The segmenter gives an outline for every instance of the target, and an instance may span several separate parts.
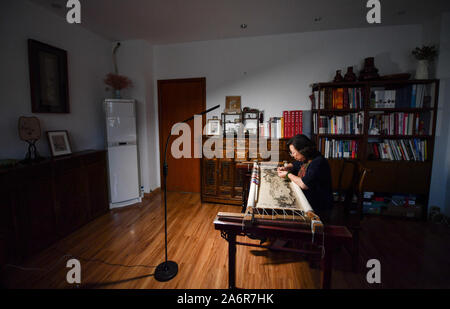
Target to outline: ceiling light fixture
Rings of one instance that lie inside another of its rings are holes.
[[[242,29],[246,29],[247,28],[247,24],[241,24],[240,27]]]
[[[322,17],[317,17],[315,18],[314,19],[315,22],[320,22],[322,19]]]

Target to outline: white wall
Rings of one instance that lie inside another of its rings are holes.
[[[206,77],[207,89],[207,106],[211,107],[220,103],[223,110],[225,103],[225,96],[234,95],[242,95],[242,105],[259,108],[266,111],[265,117],[280,116],[283,110],[301,109],[310,110],[309,96],[311,92],[309,85],[315,82],[332,81],[337,69],[345,70],[349,66],[354,66],[356,71],[360,71],[365,57],[375,56],[375,63],[381,74],[388,74],[414,71],[414,63],[410,54],[412,49],[421,43],[423,26],[419,25],[383,27],[315,32],[209,41],[161,46],[155,46],[155,80],[176,78],[199,77]],[[219,110],[214,115],[220,115]]]
[[[436,130],[435,151],[432,175],[430,195],[429,205],[437,206],[441,207],[442,211],[450,216],[450,101],[450,12],[445,12],[441,17],[439,58],[437,62],[437,76],[440,80],[439,106]]]
[[[157,87],[157,80],[166,79],[198,77],[206,77],[207,108],[220,104],[221,109],[208,114],[208,118],[214,115],[219,115],[225,105],[225,97],[231,95],[242,95],[242,106],[255,107],[265,111],[265,118],[280,116],[282,111],[295,109],[310,110],[309,96],[311,92],[309,85],[315,82],[332,81],[337,69],[342,69],[344,74],[348,66],[353,66],[356,73],[362,68],[365,57],[375,57],[375,64],[381,75],[408,72],[414,73],[415,63],[410,51],[421,43],[423,28],[420,24],[407,26],[380,27],[290,34],[197,42],[159,46],[154,46],[154,104],[157,105],[156,91]],[[306,115],[304,132],[309,132],[309,116]]]
[[[133,98],[137,100],[137,123],[139,147],[140,171],[141,183],[144,187],[144,191],[148,193],[159,186],[159,168],[159,164],[155,159],[158,148],[159,141],[156,137],[157,128],[157,110],[153,103],[153,81],[152,77],[153,69],[153,49],[151,45],[145,41],[139,40],[131,40],[129,41],[121,41],[121,45],[117,51],[117,61],[119,74],[125,75],[133,81],[133,88],[122,91],[123,98]]]
[[[37,116],[40,120],[42,128],[42,138],[37,145],[39,152],[45,156],[49,156],[50,152],[45,134],[45,130],[68,130],[70,137],[73,151],[104,148],[104,130],[102,106],[103,99],[106,95],[103,80],[105,74],[111,70],[111,42],[96,35],[77,25],[70,25],[65,20],[34,4],[23,0],[2,0],[0,6],[0,36],[2,40],[0,51],[0,158],[24,158],[27,148],[26,143],[19,140],[17,129],[18,117],[23,116]],[[68,56],[70,114],[31,114],[31,107],[27,46],[28,37],[67,50]]]

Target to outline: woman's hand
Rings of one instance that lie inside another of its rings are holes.
[[[287,171],[279,170],[278,171],[278,176],[281,178],[285,178],[288,172]]]
[[[278,166],[277,171],[287,171],[289,170],[285,167],[279,167]]]

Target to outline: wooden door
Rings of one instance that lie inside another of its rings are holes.
[[[158,80],[159,129],[160,143],[161,184],[163,187],[163,177],[162,168],[164,160],[164,147],[173,125],[205,110],[206,108],[206,78],[193,78],[195,79]],[[194,158],[194,120],[187,122],[191,129],[191,158],[185,158],[175,159],[171,153],[171,144],[178,136],[171,137],[167,151],[168,174],[167,181],[167,190],[171,191],[200,193],[201,189],[201,164],[200,159]],[[205,115],[203,118],[203,125],[205,122]]]

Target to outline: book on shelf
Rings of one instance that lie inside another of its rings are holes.
[[[376,113],[370,113],[369,120],[369,135],[430,135],[432,130],[431,123],[431,113],[404,113],[400,112],[396,113],[390,113],[386,114],[382,112],[378,112]]]
[[[340,158],[353,159],[358,159],[358,142],[355,140],[338,140],[326,138],[321,138],[319,141],[319,150],[326,159]]]
[[[363,92],[362,88],[324,88],[319,91],[313,91],[313,95],[311,96],[311,100],[313,103],[313,109],[325,109],[329,110],[334,109],[340,110],[345,109],[361,109],[364,107]]]
[[[261,123],[259,127],[259,133],[261,137],[282,139],[283,138],[290,138],[298,134],[302,134],[303,128],[303,111],[283,111],[283,117],[271,117],[266,123]]]
[[[283,135],[282,133],[282,138],[291,138],[296,135],[304,133],[303,132],[303,111],[299,110],[294,110],[296,111],[284,111],[283,113],[282,126]]]
[[[400,161],[409,161],[424,162],[428,160],[428,153],[427,149],[428,145],[427,140],[413,139],[404,139],[400,140],[385,140],[382,142],[368,142],[369,149],[368,150],[368,155],[369,159],[383,160]]]
[[[400,88],[388,90],[380,87],[372,88],[370,98],[370,107],[375,109],[379,108],[383,109],[394,108],[431,108],[431,100],[434,87],[430,89],[430,85],[422,84],[414,84],[412,85],[408,85]]]
[[[352,113],[345,115],[329,115],[323,116],[322,114],[319,118],[317,114],[313,114],[313,124],[314,134],[339,134],[358,135],[363,133],[364,123],[364,112],[359,112],[357,113]]]

